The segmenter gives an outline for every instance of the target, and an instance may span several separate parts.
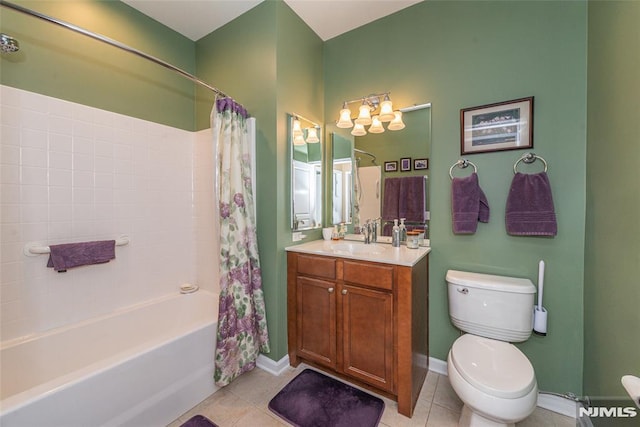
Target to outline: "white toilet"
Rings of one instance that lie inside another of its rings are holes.
[[[509,342],[522,342],[529,338],[532,328],[535,287],[530,280],[525,279],[449,270],[446,276],[448,288],[449,312],[452,323],[461,330],[467,332],[454,342],[448,356],[448,375],[452,387],[464,404],[458,426],[490,427],[511,426],[529,416],[536,407],[538,391],[533,367],[525,355]]]

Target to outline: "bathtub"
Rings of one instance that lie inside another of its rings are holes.
[[[0,423],[1,427],[25,427],[164,426],[195,405],[217,389],[213,382],[214,354],[218,303],[216,295],[202,290],[191,294],[174,294],[124,309],[105,316],[58,329],[4,343],[0,349],[1,376]]]

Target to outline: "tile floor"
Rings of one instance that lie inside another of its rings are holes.
[[[228,386],[217,391],[173,422],[167,427],[177,427],[196,414],[204,415],[221,427],[276,427],[289,425],[270,411],[267,406],[272,397],[294,377],[308,366],[302,364],[296,368],[289,368],[283,375],[275,376],[258,368],[241,376]],[[394,401],[381,397],[385,403],[385,409],[380,423],[380,427],[403,427],[407,426],[436,427],[456,427],[461,410],[462,404],[451,387],[447,377],[430,371],[425,382],[412,418],[408,418],[397,413],[397,406]],[[518,427],[575,427],[575,419],[537,407],[533,414],[525,420],[517,424]]]

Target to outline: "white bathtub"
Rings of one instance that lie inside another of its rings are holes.
[[[28,427],[161,426],[166,425],[217,389],[212,380],[218,303],[217,295],[202,291],[184,295],[178,293],[119,311],[112,314],[34,336],[3,343],[0,349],[1,376],[0,423],[1,427]]]

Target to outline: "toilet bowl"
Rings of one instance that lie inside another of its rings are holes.
[[[525,355],[512,344],[469,334],[465,334],[455,341],[448,355],[448,373],[451,386],[464,404],[463,411],[459,423],[460,427],[472,426],[483,427],[513,426],[530,415],[536,407],[538,390],[533,368]]]
[[[448,287],[449,313],[452,323],[465,333],[454,342],[448,354],[447,366],[450,384],[464,405],[459,422],[460,427],[488,427],[511,426],[529,416],[536,408],[538,392],[534,369],[525,355],[510,342],[523,342],[528,339],[532,329],[535,288],[529,279],[525,279],[449,270],[446,277]]]

